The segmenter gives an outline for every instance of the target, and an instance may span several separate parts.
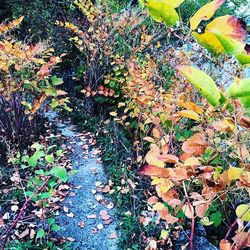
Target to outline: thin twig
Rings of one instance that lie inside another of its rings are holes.
[[[195,224],[195,220],[192,208],[188,194],[186,188],[185,182],[183,180],[183,187],[184,191],[187,201],[188,207],[192,216],[191,234],[190,235],[190,250],[193,250],[193,242],[194,234]]]
[[[22,216],[22,215],[26,208],[28,204],[34,197],[36,195],[44,188],[47,183],[49,179],[48,177],[46,180],[40,188],[31,196],[27,199],[26,200],[17,216],[16,217],[15,219],[9,227],[7,228],[5,238],[4,236],[3,243],[1,249],[2,250],[4,250],[10,233],[12,230],[16,225]]]

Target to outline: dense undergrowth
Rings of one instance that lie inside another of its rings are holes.
[[[0,13],[4,20],[0,26],[0,111],[1,158],[0,162],[1,196],[0,226],[2,249],[71,249],[63,240],[57,239],[56,234],[60,229],[54,218],[68,190],[68,174],[72,174],[67,166],[67,157],[58,139],[51,137],[52,131],[43,115],[48,110],[64,111],[63,116],[70,116],[80,129],[88,130],[94,133],[99,144],[103,149],[102,157],[106,172],[114,185],[115,191],[112,195],[117,208],[121,233],[119,249],[179,249],[185,247],[196,250],[199,227],[205,228],[208,240],[223,250],[232,249],[245,249],[249,247],[249,215],[250,113],[250,79],[245,76],[250,64],[250,54],[247,39],[249,29],[245,13],[241,13],[241,19],[235,16],[235,7],[242,5],[241,1],[208,0],[192,1],[145,0],[135,1],[93,1],[89,0],[63,1],[5,1]],[[180,244],[183,232],[186,236]],[[223,74],[227,74],[226,83]]]

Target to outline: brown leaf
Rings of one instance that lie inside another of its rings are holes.
[[[100,213],[99,213],[103,221],[104,220],[109,220],[110,218],[109,214],[108,216],[108,211],[106,210],[101,210]]]
[[[74,242],[76,240],[72,237],[67,237],[66,239],[71,242]]]
[[[78,226],[82,228],[85,227],[85,223],[84,222],[80,222],[79,221]]]
[[[96,214],[91,214],[87,216],[87,219],[95,219],[96,218]]]
[[[155,196],[153,196],[148,199],[148,204],[152,205],[158,202],[159,198]]]
[[[227,240],[223,239],[220,241],[219,248],[220,246],[220,250],[232,250],[231,245],[231,243]]]
[[[169,176],[169,172],[168,170],[161,167],[154,166],[152,165],[145,165],[147,166],[143,166],[138,172],[140,174],[149,176],[162,177],[168,178]]]
[[[109,234],[108,238],[111,239],[116,239],[117,237],[116,233],[114,232],[113,232]]]

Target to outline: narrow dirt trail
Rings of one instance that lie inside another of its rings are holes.
[[[60,226],[59,236],[63,237],[69,241],[72,241],[72,249],[77,250],[117,250],[117,223],[114,219],[115,215],[115,209],[111,200],[107,199],[102,192],[107,181],[102,164],[99,163],[98,149],[91,147],[93,138],[89,137],[90,133],[80,133],[76,132],[74,126],[68,122],[59,122],[56,114],[52,113],[47,116],[53,124],[57,127],[58,134],[62,136],[66,139],[66,146],[70,149],[71,153],[69,157],[72,165],[72,169],[78,171],[73,176],[69,177],[69,183],[73,186],[64,202],[62,210],[57,218],[57,222]]]

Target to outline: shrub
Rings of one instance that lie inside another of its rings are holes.
[[[63,107],[67,109],[68,98],[59,98],[67,93],[55,87],[62,84],[62,80],[53,75],[51,78],[51,71],[56,65],[62,61],[61,57],[52,56],[53,49],[48,49],[45,43],[41,43],[34,45],[28,45],[15,40],[10,31],[22,22],[23,17],[19,18],[7,24],[3,23],[0,26],[0,33],[1,37],[0,46],[0,76],[1,80],[0,89],[0,125],[1,133],[9,142],[16,143],[20,147],[32,139],[35,132],[35,122],[38,117],[37,115],[40,109],[45,110],[45,103],[53,108]]]

